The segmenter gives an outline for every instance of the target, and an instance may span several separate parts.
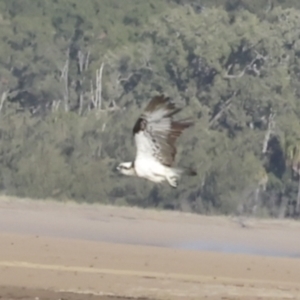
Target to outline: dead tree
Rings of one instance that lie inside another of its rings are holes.
[[[69,81],[68,83],[69,75],[69,55],[70,51],[68,48],[67,53],[67,58],[64,66],[61,72],[61,76],[60,79],[63,80],[64,86],[64,104],[65,112],[68,112],[69,110]]]
[[[273,133],[274,133],[275,125],[275,118],[276,114],[271,112],[268,118],[267,125],[267,130],[265,134],[264,140],[263,142],[262,153],[265,154],[267,153],[268,149],[269,142]]]
[[[102,77],[104,65],[104,63],[102,63],[96,75],[96,106],[98,110],[101,110],[102,104]]]
[[[8,91],[4,91],[1,96],[0,105],[0,113],[2,111],[4,104],[7,98]]]
[[[85,80],[84,73],[88,68],[89,67],[89,63],[90,51],[87,52],[87,54],[84,54],[80,49],[77,54],[77,60],[78,70],[78,74],[81,75],[81,80],[80,78],[77,82],[79,91],[78,100],[79,98],[79,103],[78,114],[81,115],[83,111],[84,107],[84,98],[83,84]]]
[[[102,106],[102,77],[104,65],[104,63],[102,63],[99,69],[96,70],[96,89],[94,89],[94,86],[92,81],[91,80],[90,96],[91,102],[93,106],[94,109],[101,110]]]
[[[82,73],[84,68],[85,56],[81,50],[79,50],[77,54],[77,57],[78,69],[80,75]]]

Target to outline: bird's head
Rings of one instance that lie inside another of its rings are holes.
[[[132,162],[123,162],[119,164],[116,169],[117,169],[118,172],[124,175],[131,176],[137,175],[135,174],[135,170]]]

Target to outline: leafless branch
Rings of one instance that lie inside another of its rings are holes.
[[[256,59],[261,59],[265,61],[270,57],[267,55],[265,56],[261,54],[256,50],[253,51],[256,53]]]
[[[248,68],[248,64],[239,74],[235,75],[230,75],[229,73],[233,65],[231,64],[230,64],[227,69],[226,73],[223,77],[223,78],[228,79],[237,78],[241,78],[245,73]]]
[[[260,70],[257,69],[257,65],[255,64],[254,63],[251,69],[255,74],[255,75],[260,76]]]
[[[224,102],[226,103],[223,103],[219,111],[209,122],[209,123],[208,127],[211,128],[217,120],[219,120],[222,115],[224,112],[225,111],[231,106],[233,98],[237,93],[236,91],[230,96],[231,97]]]
[[[260,43],[262,42],[262,40],[258,40],[257,42],[250,45],[251,46],[247,45],[244,45],[242,49],[243,52],[248,51],[254,48]]]
[[[273,6],[272,0],[268,0],[268,5],[265,11],[266,15],[268,13],[272,10]]]
[[[149,59],[148,55],[147,55],[141,59],[142,65],[139,69],[144,69],[148,70],[153,71],[153,69],[150,62],[150,57]]]
[[[110,101],[110,102],[106,110],[109,111],[113,111],[120,110],[120,108],[115,102],[115,100],[114,100]]]
[[[126,77],[120,78],[119,77],[118,82],[122,82],[126,81],[126,82],[130,80],[131,77],[137,74],[140,74],[140,72],[136,71],[131,73]]]
[[[257,68],[257,64],[256,66],[255,62],[260,59],[266,60],[268,56],[264,56],[259,53],[255,50],[256,56],[252,60],[240,73],[235,75],[233,74],[229,74],[229,73],[234,65],[232,64],[229,65],[225,74],[223,77],[223,78],[227,79],[231,79],[240,78],[244,75],[247,70],[252,70],[256,75],[260,75],[260,71]]]
[[[4,104],[7,98],[7,93],[9,92],[5,91],[4,91],[1,96],[0,107],[0,113],[2,111]]]

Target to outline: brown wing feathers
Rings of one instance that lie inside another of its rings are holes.
[[[164,94],[153,97],[152,99],[149,103],[144,110],[144,113],[149,113],[163,109],[167,111],[167,112],[163,117],[168,118],[166,117],[171,117],[183,109],[175,106],[175,103],[171,102],[169,97],[165,97]],[[147,121],[143,113],[138,120],[136,122],[133,128],[133,135],[138,132],[141,131],[145,130],[147,123]]]
[[[169,135],[168,133],[168,137],[167,142],[171,149],[172,162],[174,161],[177,151],[175,145],[177,138],[181,135],[183,131],[193,125],[193,123],[192,121],[188,119],[183,119],[185,120],[177,121],[172,121],[171,124],[171,129]],[[171,166],[171,164],[167,165],[170,166]]]
[[[145,110],[145,112],[149,112],[150,113],[156,111],[160,109],[164,109],[168,111],[170,112],[164,117],[169,117],[178,112],[182,109],[180,108],[176,108],[175,103],[171,102],[169,97],[166,97],[163,95],[164,94],[153,97],[152,99],[146,107]]]
[[[182,133],[184,130],[193,125],[193,123],[190,119],[186,119],[178,121],[173,121],[171,117],[183,109],[176,107],[175,103],[171,102],[169,97],[165,97],[163,94],[158,96],[153,97],[152,99],[146,107],[143,114],[140,117],[135,124],[133,128],[133,134],[136,134],[137,132],[145,130],[147,126],[147,120],[145,114],[149,114],[154,113],[160,110],[165,111],[161,118],[170,118],[170,127],[165,137],[161,136],[157,136],[158,140],[160,140],[161,151],[164,158],[163,160],[165,165],[171,166],[174,161],[176,154],[176,150],[175,143],[177,139]]]

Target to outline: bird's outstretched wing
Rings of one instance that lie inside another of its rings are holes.
[[[153,158],[159,161],[163,165],[171,167],[174,161],[176,154],[176,150],[175,143],[177,139],[185,129],[193,125],[193,123],[190,119],[186,119],[178,121],[173,121],[172,117],[183,109],[183,108],[176,107],[175,103],[170,101],[169,97],[165,97],[164,95],[154,96],[149,103],[142,114],[136,122],[133,128],[133,133],[137,150],[137,158]]]

